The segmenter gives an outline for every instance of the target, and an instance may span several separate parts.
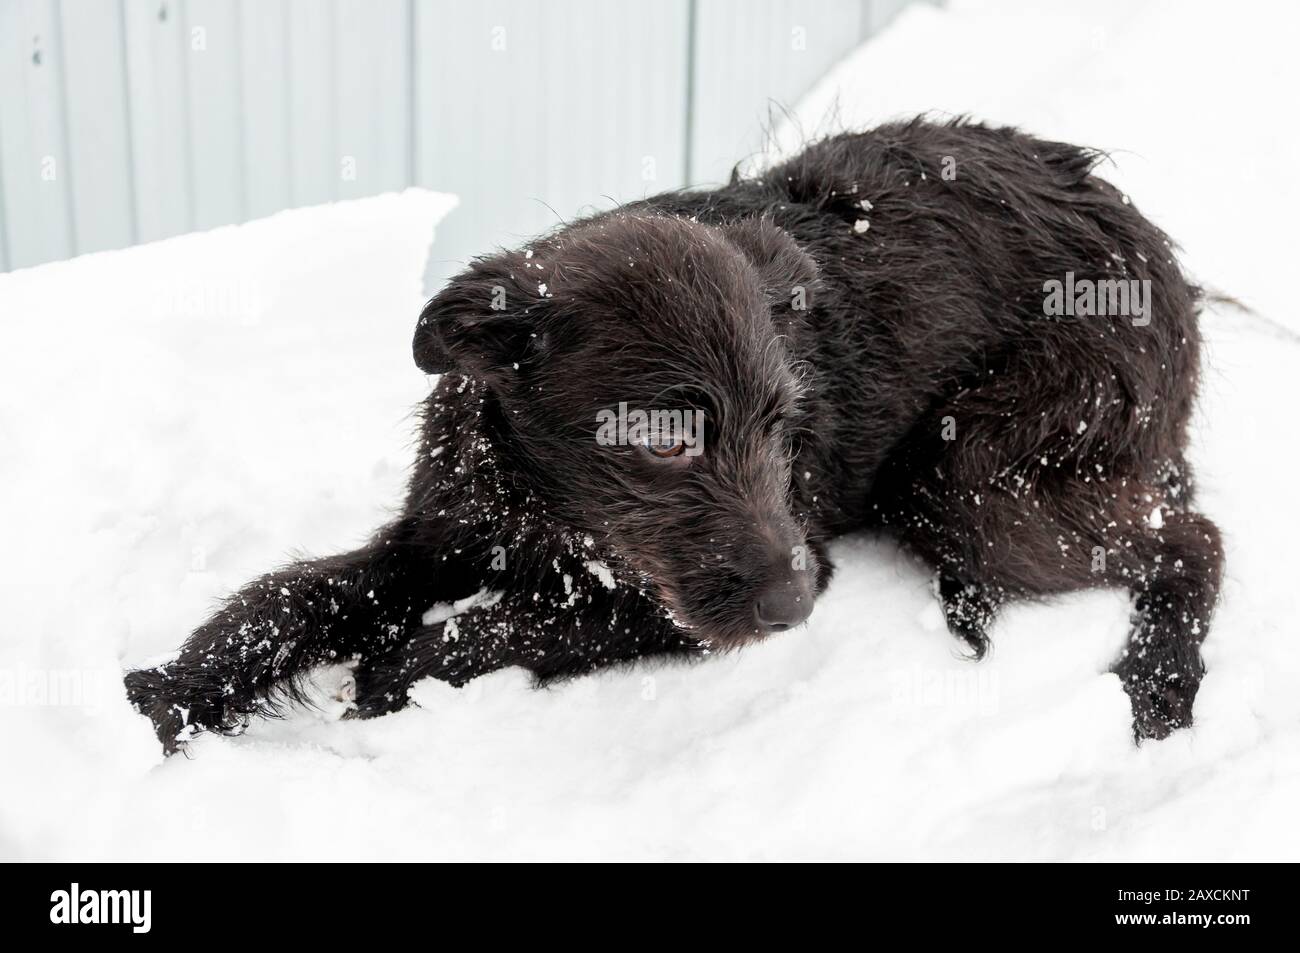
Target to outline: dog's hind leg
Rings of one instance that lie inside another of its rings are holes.
[[[1133,596],[1132,626],[1128,643],[1112,669],[1120,676],[1133,705],[1135,737],[1163,738],[1173,730],[1191,724],[1193,704],[1205,669],[1200,652],[1218,596],[1223,569],[1219,530],[1209,519],[1195,512],[1177,511],[1161,516],[1159,525],[1136,526],[1119,547],[1108,547],[1105,554],[1113,567],[1107,573],[1113,582],[1128,585]]]
[[[907,546],[938,569],[939,595],[951,630],[981,653],[987,639],[984,630],[999,605],[1007,599],[1029,598],[1089,588],[1119,586],[1131,591],[1134,609],[1128,643],[1114,667],[1131,699],[1136,738],[1164,738],[1174,729],[1191,724],[1193,704],[1204,670],[1199,648],[1207,633],[1220,585],[1222,558],[1218,530],[1207,518],[1186,508],[1184,500],[1164,489],[1122,478],[1086,480],[1048,468],[1021,474],[1014,487],[989,485],[975,491],[944,486],[940,469],[932,479],[919,481],[886,519]]]
[[[422,564],[409,527],[400,522],[380,532],[370,545],[349,554],[293,564],[248,584],[190,636],[175,659],[158,666],[130,672],[125,678],[128,697],[138,710],[150,717],[166,753],[175,752],[191,735],[204,730],[227,732],[238,729],[251,715],[274,713],[282,701],[306,699],[300,679],[314,665],[345,662],[404,638],[429,605],[432,573]]]

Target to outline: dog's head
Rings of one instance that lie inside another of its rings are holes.
[[[816,565],[789,501],[800,378],[785,341],[795,309],[809,305],[817,280],[816,266],[785,232],[762,220],[713,227],[669,216],[617,214],[576,225],[521,251],[479,259],[432,300],[421,315],[414,342],[415,362],[427,373],[457,372],[485,382],[499,406],[501,462],[575,531],[603,542],[631,568],[646,578],[676,621],[701,639],[723,646],[798,624],[811,612]]]

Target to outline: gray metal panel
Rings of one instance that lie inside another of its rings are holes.
[[[862,0],[863,4],[862,26],[860,32],[861,38],[864,39],[882,30],[904,8],[909,4],[912,0]],[[935,5],[941,5],[943,0],[930,0]]]
[[[4,176],[3,164],[0,160],[0,274],[10,268],[8,255],[5,222],[4,192],[3,188]]]
[[[62,3],[60,20],[67,133],[77,253],[121,247],[136,241],[130,136],[128,117],[124,30],[121,5],[117,3]]]
[[[180,0],[126,0],[124,7],[124,28],[127,57],[127,81],[137,241],[151,241],[189,231],[192,227],[191,170],[185,70],[188,46]]]
[[[9,267],[17,268],[75,255],[71,190],[65,134],[63,87],[61,71],[62,52],[57,29],[57,9],[45,0],[11,0],[0,4],[0,169],[3,173],[3,224]]]
[[[287,10],[284,0],[240,0],[241,87],[243,123],[243,169],[247,218],[262,217],[291,205],[290,173],[291,149],[289,121],[287,45]]]
[[[431,256],[430,283],[458,269],[467,257],[519,242],[583,211],[683,184],[688,30],[686,0],[652,4],[620,0],[561,0],[546,5],[517,0],[496,0],[475,5],[423,2],[416,4],[416,182],[462,195],[463,205],[441,228]]]
[[[337,145],[340,163],[339,198],[353,198],[402,188],[410,182],[411,67],[409,33],[411,12],[408,0],[337,0],[338,69]]]
[[[288,39],[287,52],[289,85],[290,179],[291,205],[298,206],[327,202],[336,199],[340,172],[340,158],[336,143],[335,112],[337,96],[335,75],[336,47],[334,5],[316,0],[288,0]]]
[[[185,0],[185,35],[184,44],[189,107],[187,113],[192,169],[193,227],[199,230],[244,219],[243,145],[241,119],[241,67],[239,6],[224,0]]]
[[[538,5],[521,0],[489,0],[472,6],[445,2],[423,2],[417,5],[415,20],[419,56],[416,73],[418,184],[459,194],[463,204],[439,229],[438,240],[431,253],[431,271],[446,275],[468,257],[542,228],[548,220],[544,207],[528,198],[543,194],[545,169],[537,149],[548,101],[541,56],[541,16]],[[462,201],[472,195],[472,207]]]
[[[685,184],[685,116],[688,66],[689,4],[684,0],[651,4],[597,0],[562,0],[544,25],[543,50],[550,52],[545,61],[547,100],[541,144],[546,163],[545,200],[566,218],[581,209],[602,208]]]
[[[711,184],[725,181],[734,165],[761,150],[765,133],[829,68],[850,52],[860,41],[864,11],[862,0],[823,0],[817,4],[790,0],[697,0],[695,24],[695,61],[690,178],[693,184]]]
[[[883,26],[907,0],[546,0],[84,0],[0,0],[0,268],[20,266],[269,214],[283,207],[312,204],[420,184],[461,194],[463,207],[449,218],[434,250],[434,274],[446,274],[472,255],[521,240],[584,212],[684,184],[720,181],[736,162],[760,149],[763,124],[780,105],[789,105],[865,35]]]

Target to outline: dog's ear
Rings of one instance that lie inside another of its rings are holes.
[[[509,273],[506,264],[482,262],[464,274],[455,278],[425,306],[417,323],[413,343],[413,356],[418,367],[427,374],[442,374],[453,370],[491,382],[523,360],[533,347],[540,303],[536,296],[525,297],[520,286]]]
[[[766,219],[749,219],[722,226],[721,230],[727,239],[745,255],[760,275],[766,295],[775,314],[791,310],[803,310],[812,306],[812,300],[820,282],[818,266],[812,257],[785,231]]]

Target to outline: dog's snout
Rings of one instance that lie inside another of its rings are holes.
[[[796,626],[807,620],[811,613],[813,601],[811,588],[796,576],[784,579],[768,586],[755,597],[753,608],[755,619],[759,626],[768,631],[779,632]]]

